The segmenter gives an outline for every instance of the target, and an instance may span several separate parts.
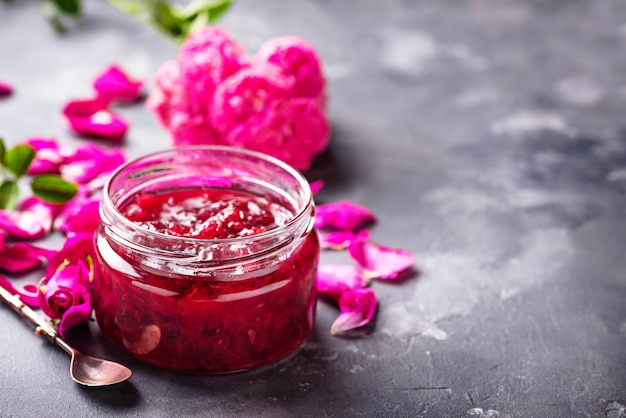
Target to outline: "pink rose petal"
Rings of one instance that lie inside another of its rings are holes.
[[[352,231],[372,223],[376,221],[376,217],[368,208],[349,201],[338,201],[338,202],[316,205],[315,226],[321,229],[327,228]]]
[[[254,126],[261,125],[267,117],[268,113],[272,111],[283,99],[287,98],[288,90],[291,86],[291,80],[282,76],[278,68],[270,65],[263,67],[253,67],[242,70],[222,82],[216,89],[210,113],[212,124],[217,127],[218,131],[223,135],[243,124]]]
[[[330,135],[330,126],[322,109],[312,99],[292,99],[280,102],[276,107],[269,107],[263,119],[257,125],[253,119],[234,127],[226,136],[225,141],[228,145],[238,146],[272,155],[301,171],[305,171],[310,168],[314,158],[327,147]]]
[[[108,102],[128,103],[132,103],[138,100],[140,96],[143,83],[130,77],[118,66],[114,64],[104,70],[94,81],[93,86],[97,93],[99,98],[103,99]]]
[[[172,136],[173,144],[177,146],[196,145],[223,145],[219,136],[210,124],[207,123],[206,118],[198,116],[193,116],[189,113],[180,111],[173,109],[171,115],[170,124],[168,128]]]
[[[61,210],[62,205],[49,204],[34,197],[30,197],[21,202],[17,210],[0,210],[0,229],[2,229],[8,234],[19,239],[32,240],[40,238],[49,233],[52,227],[52,223],[55,216]]]
[[[303,39],[293,36],[271,38],[262,44],[256,54],[253,63],[255,65],[266,63],[270,63],[279,67],[284,74],[293,78],[294,80],[292,96],[296,97],[302,97],[318,99],[323,103],[325,81],[321,69],[321,61],[313,47]]]
[[[108,109],[106,100],[97,98],[95,99],[77,100],[69,102],[63,109],[63,113],[70,127],[76,134],[84,136],[92,136],[114,141],[118,141],[122,139],[128,129],[128,124],[125,120]]]
[[[415,262],[413,254],[404,249],[397,249],[370,242],[363,239],[357,239],[347,248],[350,255],[364,271],[368,277],[386,280],[391,280],[399,278],[401,274],[407,271],[413,266]]]
[[[95,250],[93,240],[93,233],[69,233],[67,236],[63,246],[50,260],[46,270],[46,277],[49,278],[53,276],[61,266],[67,263],[74,265],[82,262],[88,258],[91,258],[92,262],[95,262]],[[81,284],[87,288],[90,284],[86,282]]]
[[[325,184],[324,180],[319,179],[310,183],[310,187],[313,195],[317,194],[324,186]]]
[[[44,262],[52,257],[57,252],[22,242],[11,245],[5,245],[2,251],[0,251],[0,269],[6,271],[13,273],[21,273],[41,266]]]
[[[234,39],[223,29],[213,26],[208,26],[188,36],[181,46],[177,61],[180,73],[180,80],[185,93],[189,95],[188,107],[193,111],[206,112],[217,85],[222,81],[249,65],[245,55],[245,47]]]
[[[53,223],[53,229],[58,231],[71,232],[65,225],[71,222],[80,222],[75,220],[71,219],[81,206],[85,203],[91,201],[90,192],[87,185],[78,184],[78,191],[74,198],[64,205],[62,210],[56,216]]]
[[[374,316],[376,312],[378,302],[373,290],[368,288],[358,289],[344,291],[339,300],[340,314],[331,326],[331,335],[336,335],[354,329],[359,328],[369,323]]]
[[[208,114],[206,108],[210,102],[210,98],[192,99],[184,87],[177,61],[167,61],[159,69],[155,77],[156,87],[147,98],[147,107],[155,113],[162,125],[170,131],[174,144],[178,146],[200,144],[220,144],[220,139],[208,120]],[[190,103],[203,103],[202,108],[192,107]]]
[[[170,60],[163,63],[156,72],[154,79],[155,86],[148,96],[146,102],[147,108],[154,112],[163,126],[168,127],[170,126],[172,114],[175,108],[180,108],[185,114],[187,110],[184,93],[178,86],[180,82],[180,72],[176,61]]]
[[[125,157],[122,151],[118,148],[106,150],[95,145],[96,144],[87,143],[77,148],[73,154],[66,157],[63,164],[60,169],[62,176],[66,179],[80,184],[89,182],[106,173],[109,173],[125,162]]]
[[[92,310],[90,296],[89,292],[85,292],[83,296],[83,302],[70,308],[66,311],[61,319],[59,326],[59,332],[62,337],[67,330],[84,322],[85,322],[91,318]]]
[[[343,292],[356,289],[365,288],[368,284],[368,279],[363,276],[361,270],[357,267],[353,265],[327,264],[319,264],[316,281],[318,293],[327,295],[334,300],[338,302]]]
[[[22,302],[31,307],[39,307],[38,294],[38,289],[36,284],[27,283],[20,288],[14,286],[14,284],[5,278],[0,275],[0,286],[6,290],[13,295],[17,294]]]
[[[52,230],[53,222],[54,218],[64,209],[64,204],[58,204],[46,202],[34,196],[32,196],[25,199],[19,204],[18,209],[23,213],[31,213],[36,217],[36,221],[42,226],[46,234]]]
[[[25,144],[32,146],[36,152],[35,158],[29,169],[29,174],[35,175],[49,173],[60,173],[66,179],[80,184],[90,182],[102,175],[110,173],[125,161],[125,157],[122,151],[118,148],[108,150],[91,143],[86,143],[75,148],[71,148],[61,145],[55,140],[51,138],[32,138],[25,141]]]
[[[19,239],[23,239],[32,240],[37,239],[45,235],[47,231],[44,225],[42,225],[34,214],[30,212],[22,212],[15,210],[0,210],[0,228],[2,229],[8,234]]]
[[[61,215],[63,221],[55,224],[58,230],[68,233],[89,233],[93,234],[99,225],[100,219],[99,213],[100,199],[96,198],[84,198],[76,201],[76,203],[69,205]]]
[[[337,231],[318,231],[318,235],[320,243],[321,248],[333,250],[338,251],[344,250],[350,246],[352,242],[356,239],[356,234],[352,231],[344,231],[341,230]]]
[[[13,92],[13,88],[8,82],[1,80],[0,81],[0,98],[10,96]]]
[[[53,138],[37,138],[39,137],[27,139],[24,143],[33,147],[36,151],[36,155],[28,169],[28,174],[32,175],[47,174],[57,174],[63,161],[63,157],[61,149],[58,143]]]

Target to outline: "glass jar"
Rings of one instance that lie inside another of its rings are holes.
[[[136,358],[162,368],[189,373],[223,373],[243,370],[277,360],[298,348],[311,332],[314,322],[316,297],[315,278],[320,246],[314,228],[314,206],[309,184],[301,174],[287,165],[269,156],[237,148],[214,146],[194,146],[177,148],[144,156],[120,167],[107,182],[100,210],[101,222],[95,237],[97,267],[94,282],[94,309],[101,332],[114,343]],[[130,219],[125,208],[139,196],[166,196],[195,190],[207,190],[263,199],[286,210],[290,214],[283,224],[263,232],[232,238],[203,238],[172,235],[167,232],[151,229]]]

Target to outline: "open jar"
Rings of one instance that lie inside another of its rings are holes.
[[[93,302],[97,321],[103,334],[114,343],[136,358],[162,368],[189,373],[223,373],[243,370],[276,360],[298,348],[310,333],[314,322],[316,297],[315,280],[319,246],[313,226],[314,207],[309,184],[299,172],[269,156],[236,148],[213,146],[178,147],[145,156],[121,166],[107,181],[101,206],[101,223],[95,237],[97,261]]]

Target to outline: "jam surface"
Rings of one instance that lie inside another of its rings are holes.
[[[144,256],[108,239],[102,228],[95,238],[100,271],[95,286],[96,297],[94,303],[97,320],[104,335],[132,355],[151,364],[172,370],[195,373],[223,373],[247,369],[279,359],[295,349],[307,338],[313,326],[316,299],[315,278],[319,247],[316,234],[312,231],[287,250],[281,249],[263,257],[275,257],[275,262],[252,260],[242,267],[245,272],[236,274],[179,274],[161,271],[160,266],[144,262]],[[257,196],[228,191],[196,189],[154,194],[140,194],[119,210],[130,220],[149,229],[170,235],[208,239],[250,236],[280,226],[294,216],[287,208]],[[255,262],[264,265],[257,269]]]
[[[230,191],[211,189],[197,189],[193,190],[178,190],[167,193],[155,194],[142,193],[135,196],[134,201],[123,208],[123,214],[132,221],[151,230],[171,235],[203,239],[225,239],[253,235],[273,229],[289,221],[293,216],[286,208],[262,197]]]

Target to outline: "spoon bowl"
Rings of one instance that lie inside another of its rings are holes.
[[[72,357],[70,368],[71,377],[73,381],[79,384],[92,387],[114,385],[126,381],[131,377],[132,373],[130,369],[118,363],[89,356],[74,350]]]

